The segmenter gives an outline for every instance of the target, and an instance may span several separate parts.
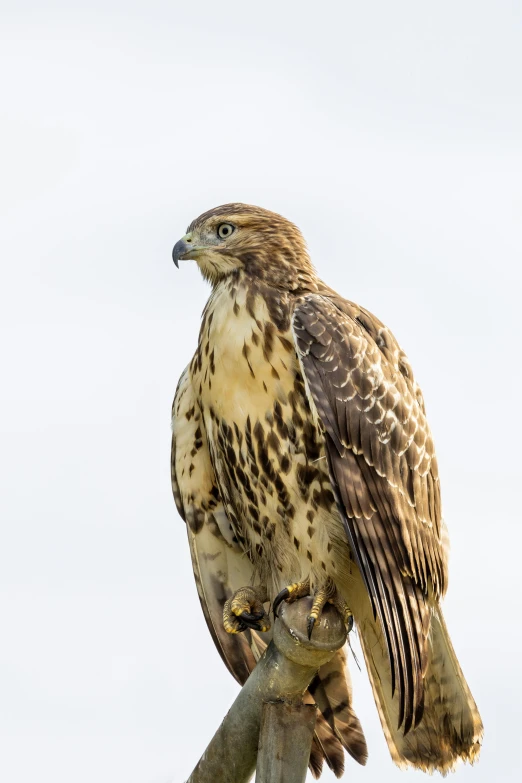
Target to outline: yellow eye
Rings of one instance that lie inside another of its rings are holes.
[[[233,225],[227,223],[223,223],[218,226],[217,231],[218,237],[221,239],[226,239],[232,234],[235,229]]]

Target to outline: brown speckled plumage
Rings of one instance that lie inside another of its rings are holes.
[[[252,631],[231,635],[222,626],[223,604],[240,586],[259,586],[272,600],[283,587],[309,578],[312,589],[330,578],[354,614],[386,739],[395,763],[446,773],[460,757],[473,762],[479,750],[483,728],[447,634],[438,602],[447,588],[447,559],[436,458],[422,397],[408,362],[389,330],[366,310],[339,297],[316,276],[299,230],[279,215],[236,203],[206,212],[189,226],[185,258],[194,258],[213,289],[203,315],[197,351],[179,383],[173,407],[173,486],[178,509],[187,523],[198,593],[213,637],[230,671],[242,683],[263,650],[267,635]],[[366,759],[364,736],[353,711],[345,658],[339,654],[309,689],[322,712],[310,762],[316,775],[324,757],[338,775],[342,773],[342,745],[360,762]],[[224,222],[234,229],[224,241],[216,233]]]

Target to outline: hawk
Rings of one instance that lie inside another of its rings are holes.
[[[179,382],[173,403],[172,482],[177,509],[186,523],[196,583],[206,621],[224,663],[242,685],[270,640],[269,606],[311,594],[310,633],[326,602],[334,603],[344,616],[349,631],[353,621],[357,627],[379,715],[392,758],[399,766],[448,773],[460,758],[471,763],[479,756],[483,730],[481,719],[451,643],[440,606],[448,581],[446,529],[442,517],[437,462],[422,395],[407,358],[390,331],[372,313],[340,296],[318,278],[299,229],[278,214],[236,202],[212,209],[196,219],[173,248],[173,261],[194,260],[213,290],[203,312],[197,350]],[[314,677],[305,698],[316,703],[320,710],[309,763],[314,774],[319,776],[324,759],[337,775],[343,774],[344,749],[362,764],[368,756],[364,736],[352,706],[352,690],[343,650]]]

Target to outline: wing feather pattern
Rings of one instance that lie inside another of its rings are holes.
[[[427,635],[430,621],[429,592],[437,599],[445,593],[447,582],[447,566],[443,544],[437,464],[422,397],[407,361],[390,332],[370,314],[335,295],[311,294],[298,298],[293,317],[295,342],[306,384],[324,431],[332,482],[351,548],[364,578],[375,614],[379,617],[385,634],[391,668],[392,692],[397,690],[399,698],[399,725],[405,734],[422,719],[424,694],[423,681],[428,661]]]
[[[252,579],[252,566],[249,560],[226,540],[226,531],[229,525],[215,482],[208,452],[204,445],[204,437],[198,412],[195,405],[188,373],[184,372],[180,380],[173,403],[173,432],[171,458],[171,476],[174,497],[179,514],[186,523],[195,581],[204,617],[219,654],[230,672],[242,686],[256,663],[252,648],[252,636],[249,630],[242,634],[231,635],[225,632],[222,619],[224,602],[240,587],[250,583]]]

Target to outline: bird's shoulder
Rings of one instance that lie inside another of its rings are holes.
[[[383,368],[391,375],[400,374],[423,412],[425,408],[422,392],[415,379],[412,367],[407,355],[400,345],[391,329],[369,310],[361,305],[343,297],[325,284],[321,284],[316,292],[307,292],[296,298],[293,310],[293,323],[298,317],[306,322],[307,312],[309,317],[317,310],[321,310],[329,320],[332,332],[349,325],[348,333],[353,334],[353,342],[348,342],[347,349],[355,351],[358,344],[365,352],[369,344],[378,348]]]

